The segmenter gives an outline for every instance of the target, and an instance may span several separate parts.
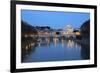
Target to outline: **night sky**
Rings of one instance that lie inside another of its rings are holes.
[[[90,19],[90,13],[78,12],[64,12],[56,11],[58,12],[48,11],[43,11],[29,10],[21,10],[21,19],[26,22],[33,26],[49,26],[54,29],[62,29],[68,25],[70,25],[74,28],[80,28],[81,25],[86,21]]]

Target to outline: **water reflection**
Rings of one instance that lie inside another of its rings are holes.
[[[90,59],[90,46],[88,45],[81,45],[82,49],[81,50],[81,57],[84,59]]]
[[[31,39],[31,41],[26,41],[22,42],[22,62],[38,62],[51,61],[55,61],[70,60],[78,60],[89,59],[90,54],[89,45],[87,46],[80,44],[79,45],[76,41],[75,43],[75,40],[71,40],[66,38],[50,37],[47,37],[43,38],[45,37],[41,37],[36,39],[34,40],[35,39]]]
[[[59,42],[59,38],[55,38],[57,37],[53,38],[53,42],[55,47],[56,47],[58,42]]]

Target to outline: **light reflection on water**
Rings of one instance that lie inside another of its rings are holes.
[[[77,43],[73,40],[62,38],[38,38],[36,42],[31,42],[30,44],[26,45],[25,46],[24,50],[22,50],[22,62],[38,62],[57,61],[72,60],[78,60],[89,59],[89,51],[90,53],[89,48],[89,46],[87,46],[81,45]]]

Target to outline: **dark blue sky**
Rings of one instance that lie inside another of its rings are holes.
[[[89,19],[90,19],[90,14],[88,13],[84,13],[80,12],[82,13],[76,12],[58,12],[46,11],[42,11],[28,10],[21,10],[21,19],[26,22],[30,24],[30,25],[37,26],[49,26],[54,29],[57,28],[55,29],[60,29],[65,27],[65,26],[69,24],[74,28],[79,28],[83,23]]]

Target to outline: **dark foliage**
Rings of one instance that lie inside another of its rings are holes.
[[[84,22],[82,26],[81,27],[81,33],[83,37],[90,37],[90,20],[89,20],[85,22]]]

